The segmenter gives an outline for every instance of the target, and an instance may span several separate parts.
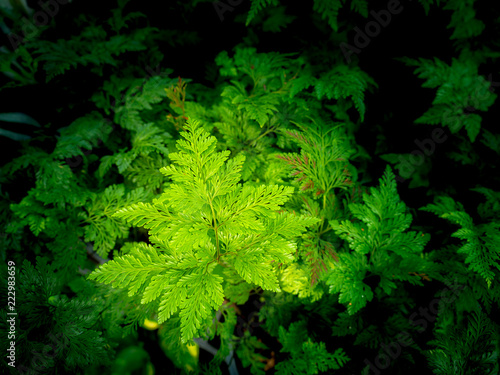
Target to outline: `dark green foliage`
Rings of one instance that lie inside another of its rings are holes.
[[[482,118],[479,114],[466,112],[471,111],[486,111],[495,102],[497,95],[491,92],[490,83],[477,73],[478,67],[477,59],[485,58],[485,54],[479,54],[463,53],[459,59],[453,59],[451,66],[436,58],[432,61],[424,59],[416,60],[406,58],[401,60],[408,65],[418,67],[415,72],[419,77],[426,80],[422,87],[438,88],[432,107],[414,122],[433,125],[442,125],[448,127],[452,133],[457,133],[464,127],[471,142],[475,141],[480,131]]]
[[[303,320],[290,325],[288,332],[282,327],[280,328],[279,337],[283,347],[282,351],[290,353],[290,358],[278,364],[276,368],[278,374],[315,374],[341,368],[349,359],[342,349],[337,349],[334,353],[330,353],[326,350],[324,342],[317,343],[308,338],[306,327]]]
[[[330,287],[330,292],[339,293],[339,302],[344,303],[349,302],[348,311],[352,315],[367,304],[374,296],[372,289],[362,281],[368,276],[378,276],[380,281],[378,286],[385,293],[390,295],[393,289],[397,288],[396,281],[406,281],[423,286],[421,279],[411,273],[422,272],[428,275],[433,275],[433,267],[421,257],[422,251],[429,237],[421,233],[412,231],[405,232],[410,226],[412,220],[411,216],[405,212],[405,207],[398,197],[395,178],[389,166],[380,182],[380,189],[371,188],[370,195],[363,194],[364,205],[352,202],[348,207],[356,221],[332,221],[330,225],[337,235],[348,242],[350,249],[355,250],[350,253],[345,253],[340,256],[340,262],[336,269],[331,271],[325,280]]]
[[[457,253],[466,254],[465,262],[471,271],[478,273],[487,283],[489,289],[495,276],[495,268],[500,271],[500,255],[498,251],[500,244],[500,233],[499,229],[500,223],[494,221],[478,225],[474,225],[472,218],[464,210],[463,206],[449,197],[444,196],[436,198],[436,203],[427,205],[421,209],[434,213],[440,217],[448,220],[462,228],[450,235],[467,242],[457,250]],[[488,198],[495,198],[496,193],[488,189],[480,188],[475,191],[486,192]],[[486,214],[482,205],[481,210],[483,215]],[[488,203],[494,203],[491,199]],[[496,210],[489,211],[494,213]]]
[[[29,262],[25,260],[18,276],[17,301],[17,312],[21,319],[18,329],[22,332],[17,341],[19,351],[19,367],[26,369],[42,366],[50,372],[54,373],[56,369],[74,371],[92,364],[108,364],[110,359],[109,346],[98,325],[99,313],[102,308],[102,300],[91,301],[85,298],[79,297],[69,299],[62,291],[61,279],[56,272],[55,268],[47,263],[47,258],[37,258],[36,268]],[[51,356],[43,355],[50,350]],[[3,344],[7,342],[5,336]]]
[[[496,374],[499,370],[498,354],[499,350],[498,338],[498,334],[486,315],[479,310],[474,310],[469,317],[467,324],[463,327],[450,327],[443,332],[439,332],[437,340],[429,342],[437,347],[427,352],[431,368],[433,368],[435,374]]]
[[[276,6],[279,2],[278,0],[255,0],[251,2],[251,7],[250,9],[247,17],[246,24],[248,26],[252,20],[257,14],[259,12],[264,8],[270,5],[272,5]]]
[[[500,211],[499,174],[500,136],[497,127],[498,50],[500,11],[496,2],[423,0],[398,4],[404,11],[389,14],[391,5],[363,0],[318,0],[294,3],[275,0],[167,2],[161,10],[154,2],[119,0],[103,8],[99,2],[75,0],[61,5],[48,22],[25,36],[34,15],[49,12],[42,3],[11,1],[0,11],[0,26],[7,44],[0,48],[0,94],[7,107],[0,115],[0,136],[6,151],[0,172],[0,255],[8,266],[0,268],[3,308],[0,312],[2,333],[13,332],[8,322],[15,310],[16,369],[4,355],[2,367],[23,374],[292,374],[364,374],[384,372],[394,374],[498,374],[500,330]],[[341,43],[348,43],[359,59],[348,63]],[[3,350],[12,345],[6,333],[1,340]],[[370,37],[364,48],[360,44],[359,32]]]

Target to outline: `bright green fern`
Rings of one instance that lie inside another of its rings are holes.
[[[275,212],[288,200],[294,188],[278,186],[251,186],[238,184],[244,157],[239,155],[228,161],[229,151],[215,152],[216,139],[208,134],[197,121],[187,121],[183,138],[176,143],[179,152],[170,154],[170,158],[175,164],[162,168],[161,172],[170,177],[172,182],[162,195],[151,203],[138,203],[122,209],[115,214],[136,226],[148,228],[152,245],[138,244],[129,253],[105,264],[91,274],[90,279],[128,289],[130,295],[141,292],[143,304],[160,299],[158,322],[164,322],[179,311],[182,339],[185,342],[200,334],[210,324],[212,313],[223,304],[225,282],[222,271],[226,268],[234,269],[240,279],[270,291],[280,292],[277,274],[278,263],[291,263],[296,246],[293,238],[300,235],[307,227],[318,222],[315,218]]]

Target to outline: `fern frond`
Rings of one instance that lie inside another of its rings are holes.
[[[409,65],[417,66],[415,73],[421,78],[426,80],[422,87],[438,88],[431,108],[415,121],[416,123],[441,124],[448,127],[452,133],[456,133],[465,126],[470,142],[474,142],[480,131],[482,118],[479,114],[470,114],[465,112],[466,109],[485,111],[495,102],[497,95],[488,90],[491,83],[478,75],[478,63],[464,54],[458,59],[452,59],[451,66],[436,58],[432,61],[424,59],[416,60],[405,58],[399,59]]]
[[[94,247],[97,253],[102,257],[107,257],[108,253],[113,249],[117,238],[123,238],[127,237],[129,232],[127,227],[119,220],[113,217],[116,210],[119,204],[130,204],[150,199],[150,193],[141,187],[125,194],[125,189],[123,185],[111,185],[100,194],[96,194],[92,197],[91,201],[86,207],[88,214],[85,220],[88,224],[85,228],[85,240],[89,242],[94,242]]]
[[[143,244],[139,244],[128,254],[104,264],[88,276],[88,279],[98,281],[107,284],[111,284],[115,288],[128,288],[128,295],[131,296],[138,292],[140,288],[144,285],[147,280],[167,269],[166,261],[166,257],[158,252],[155,248],[150,245]]]
[[[357,221],[345,220],[341,222],[337,220],[330,220],[330,225],[337,235],[348,242],[349,246],[355,252],[340,255],[341,261],[337,267],[329,272],[326,283],[330,285],[330,291],[335,293],[340,292],[339,302],[349,302],[348,311],[352,314],[365,306],[367,301],[373,299],[373,291],[362,281],[368,266],[373,273],[381,276],[380,287],[389,294],[395,285],[392,281],[383,279],[396,275],[399,280],[410,281],[421,284],[419,280],[411,279],[408,274],[414,268],[423,268],[427,273],[432,271],[425,261],[420,263],[418,255],[422,253],[424,246],[429,239],[428,235],[411,231],[405,232],[411,226],[412,216],[406,213],[406,207],[397,194],[397,188],[394,175],[388,165],[385,172],[379,183],[379,188],[370,188],[370,195],[363,194],[364,204],[351,203],[347,206]],[[394,273],[387,268],[389,257],[394,263]],[[365,254],[369,254],[372,267],[369,267]]]
[[[468,0],[464,1],[456,0],[448,0],[443,9],[448,10],[453,10],[451,21],[447,28],[454,28],[454,32],[450,37],[450,39],[468,39],[480,35],[485,27],[483,22],[475,18],[476,13],[473,7],[476,0]]]
[[[352,166],[347,162],[353,152],[346,141],[346,137],[342,130],[337,126],[325,130],[321,123],[316,124],[302,125],[298,124],[304,131],[288,131],[287,133],[290,138],[301,147],[301,154],[291,153],[276,156],[294,168],[291,176],[295,176],[297,182],[303,181],[300,188],[301,192],[310,189],[314,189],[316,196],[327,196],[329,192],[336,188],[344,189],[352,184],[353,170]]]
[[[364,93],[373,86],[377,87],[375,81],[366,73],[357,67],[349,65],[338,65],[329,71],[323,74],[316,80],[315,87],[315,92],[316,96],[320,101],[324,96],[328,99],[350,99],[359,113],[362,122],[364,120],[365,110],[364,97]]]
[[[351,10],[353,10],[360,14],[364,17],[367,18],[368,16],[368,1],[366,0],[352,0],[351,3]]]
[[[469,269],[475,271],[484,278],[487,283],[488,287],[490,287],[495,276],[493,268],[500,270],[500,255],[496,249],[500,243],[500,223],[496,222],[492,222],[481,225],[475,225],[470,215],[466,213],[462,205],[451,198],[446,196],[441,196],[436,198],[435,203],[421,208],[421,210],[431,212],[462,227],[451,235],[460,239],[466,241],[456,252],[466,254],[465,263],[469,263]]]
[[[338,348],[334,353],[329,353],[324,342],[313,342],[308,336],[305,321],[299,321],[291,324],[287,332],[283,327],[280,327],[279,337],[283,347],[282,352],[289,352],[291,356],[289,359],[279,362],[276,367],[278,374],[316,374],[320,372],[325,372],[329,370],[337,370],[341,368],[350,360],[342,348]]]
[[[101,141],[106,140],[107,136],[112,130],[111,124],[103,119],[102,115],[101,115],[95,111],[74,121],[72,124],[65,128],[59,129],[61,136],[58,141],[52,155],[56,158],[61,159],[70,158],[78,155],[83,157],[84,155],[80,148],[90,150],[94,147]]]
[[[246,21],[246,25],[247,27],[250,23],[257,15],[260,12],[265,8],[269,6],[275,6],[279,5],[279,0],[253,0],[251,1],[251,5]]]
[[[436,1],[437,5],[439,5],[440,0],[420,0],[419,1],[422,5],[424,8],[424,9],[426,16],[428,15],[430,8],[431,5],[434,5],[434,2]]]
[[[337,19],[339,11],[342,7],[342,0],[314,0],[313,10],[317,12],[321,17],[321,18],[326,20],[329,25],[334,31],[334,32],[338,32],[338,26]]]
[[[164,164],[163,158],[157,153],[153,153],[146,156],[140,156],[134,160],[124,172],[126,178],[137,186],[143,186],[154,191],[155,190],[162,186],[165,181],[165,177],[159,170]],[[107,167],[103,162],[103,170]]]
[[[498,335],[492,327],[490,319],[483,313],[479,310],[474,310],[472,314],[469,318],[466,327],[459,327],[449,326],[442,332],[431,342],[436,348],[425,353],[435,374],[445,375],[452,372],[464,374],[476,372],[487,374],[492,374],[498,371],[499,367],[498,362]]]
[[[315,224],[317,219],[310,217],[298,217],[294,220],[277,212],[293,192],[293,187],[240,185],[240,172],[244,159],[241,155],[228,161],[229,151],[216,152],[216,139],[208,134],[197,121],[188,120],[181,138],[177,143],[178,152],[169,154],[170,159],[176,163],[163,167],[160,171],[172,180],[163,194],[151,203],[138,202],[118,210],[112,217],[119,217],[134,225],[146,227],[156,248],[148,245],[133,247],[127,254],[116,258],[91,274],[90,278],[105,283],[112,283],[114,287],[127,287],[130,294],[142,293],[142,303],[150,303],[159,299],[158,322],[164,322],[178,312],[180,317],[182,341],[186,342],[196,336],[210,320],[211,314],[220,307],[224,298],[223,281],[220,269],[230,267],[239,278],[237,282],[244,280],[268,290],[279,291],[275,262],[285,263],[293,260],[292,252],[297,248],[292,238],[300,235],[307,226]]]

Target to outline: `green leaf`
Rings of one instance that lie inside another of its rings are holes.
[[[173,163],[159,170],[172,180],[162,195],[150,203],[138,202],[139,194],[128,200],[129,206],[118,209],[112,216],[113,220],[120,218],[134,225],[148,229],[152,245],[127,245],[128,253],[105,264],[88,276],[100,282],[110,283],[115,287],[128,288],[130,295],[141,293],[141,303],[149,304],[158,300],[158,323],[164,322],[179,313],[182,341],[186,342],[201,334],[224,301],[223,282],[234,285],[244,281],[267,290],[279,291],[277,263],[291,263],[296,246],[294,238],[301,235],[307,226],[315,224],[319,219],[277,213],[293,193],[294,188],[275,185],[252,186],[239,184],[244,157],[238,156],[230,160],[228,151],[216,152],[216,138],[208,134],[198,121],[188,120],[181,135],[185,139],[177,140],[178,152],[168,154]],[[221,267],[230,268],[233,276],[225,280],[220,271]]]

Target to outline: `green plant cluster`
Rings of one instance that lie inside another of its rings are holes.
[[[467,374],[499,374],[500,330],[500,134],[495,127],[496,83],[491,79],[498,77],[499,39],[488,38],[475,1],[421,1],[411,6],[425,17],[438,11],[449,30],[452,57],[410,55],[394,59],[409,77],[423,79],[422,88],[435,90],[427,100],[412,104],[418,114],[405,120],[416,125],[402,124],[420,137],[439,127],[447,140],[412,153],[412,147],[393,146],[395,128],[378,122],[369,111],[386,111],[391,104],[376,98],[385,82],[359,61],[347,62],[339,44],[348,42],[355,26],[366,22],[372,8],[367,0],[316,0],[300,7],[280,1],[257,0],[232,6],[220,1],[171,2],[167,23],[147,19],[154,8],[127,0],[118,0],[113,9],[100,13],[76,0],[59,5],[53,22],[22,38],[33,9],[18,1],[0,10],[2,30],[10,44],[0,48],[1,96],[32,91],[59,93],[47,120],[33,108],[0,113],[0,137],[15,148],[2,163],[0,174],[0,246],[3,307],[0,320],[2,349],[9,347],[7,262],[16,263],[16,368],[3,356],[1,365],[13,374],[244,374],[341,374],[402,373]],[[191,21],[209,9],[216,24],[221,9],[239,14],[221,24],[234,23],[244,35],[229,48],[217,48],[213,55],[201,58],[207,75],[178,73],[190,61],[187,50],[199,51],[204,29]],[[297,48],[268,47],[266,36],[283,37],[287,31],[296,38]],[[312,22],[321,40],[301,34],[301,22]],[[412,157],[422,158],[404,184],[399,182]],[[500,9],[493,11],[492,27],[500,23]],[[423,96],[417,84],[409,90]]]

